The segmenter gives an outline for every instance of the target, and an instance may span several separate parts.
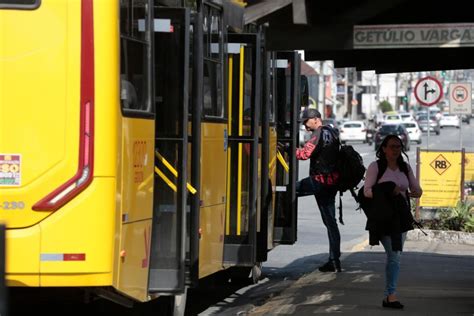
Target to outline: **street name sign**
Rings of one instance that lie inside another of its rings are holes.
[[[416,100],[422,105],[426,106],[430,106],[435,104],[439,102],[442,97],[442,91],[443,91],[441,83],[434,77],[428,76],[423,78],[419,79],[415,86],[414,93]]]
[[[458,114],[456,115],[465,114],[471,114],[472,110],[471,99],[472,101],[471,83],[451,83],[449,86],[449,112],[452,114]]]
[[[445,47],[474,47],[474,23],[447,23],[445,24],[405,24],[395,25],[391,24],[383,25],[355,25],[353,29],[353,49],[375,49],[398,48],[416,48]]]

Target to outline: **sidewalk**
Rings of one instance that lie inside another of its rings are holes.
[[[379,315],[383,314],[398,315],[474,315],[474,245],[408,240],[405,245],[401,261],[401,269],[398,288],[398,297],[405,306],[404,310],[387,309],[382,307],[384,280],[385,255],[382,246],[366,247],[361,251],[350,253],[342,258],[343,273],[322,273],[316,270],[302,277],[278,295],[249,311],[246,315],[304,315],[327,314],[350,315]]]

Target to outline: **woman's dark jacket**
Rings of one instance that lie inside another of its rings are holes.
[[[379,245],[379,241],[382,237],[387,235],[391,237],[392,243],[392,250],[397,251],[402,251],[402,241],[401,237],[402,233],[413,229],[413,224],[414,220],[411,212],[409,203],[402,192],[395,196],[392,193],[396,185],[393,181],[375,184],[372,188],[373,198],[368,214],[368,218],[366,228],[369,232],[369,245]]]

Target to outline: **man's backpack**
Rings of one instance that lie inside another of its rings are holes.
[[[339,220],[341,224],[344,224],[343,220],[342,211],[342,199],[341,197],[345,191],[349,190],[356,201],[357,201],[357,196],[355,192],[359,183],[363,180],[365,173],[366,169],[363,163],[363,160],[360,154],[350,145],[344,145],[340,144],[340,146],[337,164],[337,169],[339,173],[338,184],[339,195],[340,199],[339,212]]]
[[[354,190],[359,184],[363,180],[366,169],[363,163],[363,160],[359,153],[350,145],[341,145],[340,147],[337,168],[339,172],[338,185],[339,191],[342,193],[348,190]]]

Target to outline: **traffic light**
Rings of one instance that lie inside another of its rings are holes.
[[[442,78],[446,78],[446,71],[444,70],[441,71],[441,76]]]
[[[408,103],[408,97],[407,96],[403,96],[402,99],[402,103],[405,105],[409,104]]]

